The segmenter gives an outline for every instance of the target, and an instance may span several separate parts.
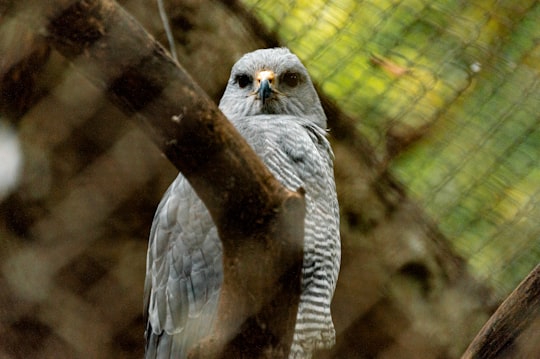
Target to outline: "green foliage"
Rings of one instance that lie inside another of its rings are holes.
[[[282,1],[246,0],[269,28],[280,36],[283,42],[302,58],[316,82],[320,83],[326,93],[334,97],[343,109],[358,119],[358,130],[370,140],[382,158],[391,156],[389,134],[397,135],[399,156],[391,162],[392,169],[407,186],[412,195],[420,201],[479,277],[486,278],[502,293],[509,291],[540,261],[540,186],[540,22],[540,3],[533,1],[448,0],[433,2],[425,0],[314,0]],[[407,138],[420,139],[408,147]]]

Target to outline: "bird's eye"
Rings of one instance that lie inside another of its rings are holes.
[[[283,75],[282,82],[286,84],[287,86],[291,87],[295,87],[299,84],[300,78],[298,74],[297,73],[289,72],[288,72]]]
[[[243,74],[239,75],[237,75],[235,79],[236,82],[240,88],[244,88],[248,86],[251,82],[252,84],[252,79],[249,75]]]

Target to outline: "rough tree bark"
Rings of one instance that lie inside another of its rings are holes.
[[[484,326],[469,346],[461,359],[474,359],[478,358],[487,359],[510,358],[538,358],[540,354],[540,346],[538,342],[540,325],[540,264],[533,270],[505,300]]]
[[[425,214],[408,198],[405,190],[388,172],[382,171],[370,148],[355,129],[354,120],[344,115],[321,94],[328,115],[336,158],[336,178],[342,218],[343,262],[333,306],[333,310],[338,337],[336,347],[329,351],[318,354],[319,358],[367,357],[372,358],[458,358],[488,316],[492,297],[467,272],[464,261],[453,254],[445,239]],[[231,66],[240,55],[256,48],[277,45],[276,39],[270,35],[235,1],[174,1],[168,3],[181,61],[197,81],[215,100],[219,98]],[[47,64],[47,70],[63,67],[62,59],[55,58],[46,47],[38,52],[43,60],[28,65],[32,57],[29,52],[12,63],[19,64],[9,74],[29,82],[22,93],[24,100],[16,101],[12,113],[24,113],[40,95],[28,90],[46,76],[40,74],[41,64]],[[159,37],[162,30],[153,2],[132,0],[121,2],[148,29]],[[32,75],[20,77],[20,73]]]

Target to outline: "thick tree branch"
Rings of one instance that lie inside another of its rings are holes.
[[[500,306],[490,319],[486,323],[462,356],[462,359],[469,359],[480,358],[485,359],[508,358],[519,358],[532,357],[524,354],[522,352],[532,349],[538,350],[538,332],[533,338],[536,336],[536,342],[528,343],[518,343],[518,339],[529,328],[536,328],[540,323],[540,265],[537,265],[533,270],[508,297]]]
[[[67,58],[128,115],[139,120],[159,147],[190,182],[209,210],[219,231],[224,250],[224,284],[219,306],[218,322],[213,336],[195,356],[203,357],[261,357],[273,351],[272,357],[286,356],[290,346],[300,291],[304,209],[303,194],[289,192],[280,185],[203,91],[194,83],[186,72],[169,58],[161,46],[132,18],[112,0],[59,0],[55,1],[0,1],[0,9],[8,13],[1,16],[35,25],[34,30],[46,29],[41,34],[49,44]]]

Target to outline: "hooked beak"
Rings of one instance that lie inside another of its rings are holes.
[[[271,71],[262,71],[257,74],[257,79],[259,86],[256,92],[263,105],[264,105],[267,99],[271,96],[274,91],[272,87],[275,79],[275,74]]]

